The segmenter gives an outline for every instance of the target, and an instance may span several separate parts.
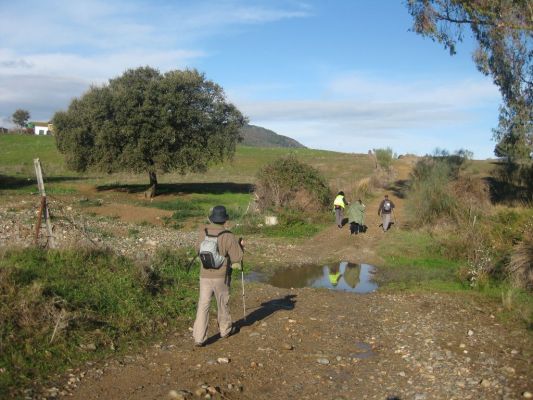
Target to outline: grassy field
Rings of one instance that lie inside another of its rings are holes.
[[[263,148],[238,146],[233,160],[213,167],[205,173],[180,175],[175,173],[163,174],[158,175],[160,183],[170,185],[178,183],[214,183],[229,182],[250,184],[254,182],[258,170],[268,163],[278,158],[293,153],[300,160],[314,166],[322,172],[335,189],[345,184],[371,174],[374,167],[372,160],[365,154],[351,154],[309,149]],[[11,135],[0,135],[0,147],[2,154],[0,161],[0,190],[23,190],[28,186],[32,186],[34,177],[33,158],[40,158],[47,179],[52,187],[55,185],[76,187],[76,184],[84,183],[99,186],[110,186],[119,187],[123,185],[134,186],[135,185],[148,186],[148,176],[141,174],[117,173],[108,175],[92,171],[81,174],[66,169],[63,156],[56,150],[54,137]],[[18,180],[20,185],[8,184],[9,180]]]
[[[72,367],[86,360],[92,360],[114,353],[127,351],[137,344],[142,344],[148,338],[167,333],[169,328],[178,326],[194,316],[198,274],[196,269],[186,274],[187,257],[185,253],[163,250],[158,253],[151,266],[138,265],[127,259],[104,252],[84,250],[70,251],[44,251],[37,248],[23,251],[11,250],[0,252],[0,369],[0,398],[11,398],[11,389],[34,383],[52,373],[64,370],[65,366]]]
[[[54,137],[11,135],[0,135],[0,147],[6,156],[0,158],[0,195],[26,195],[37,191],[33,165],[33,158],[40,158],[43,167],[47,194],[56,196],[80,193],[90,202],[97,198],[107,197],[114,204],[130,204],[143,207],[152,207],[174,211],[174,215],[166,223],[180,230],[187,221],[197,224],[204,220],[210,208],[216,204],[226,204],[233,219],[238,219],[245,213],[251,198],[251,193],[257,172],[264,166],[281,157],[293,154],[300,160],[317,168],[327,179],[333,191],[346,186],[353,186],[357,180],[372,174],[375,163],[365,154],[351,154],[309,149],[265,148],[238,146],[233,160],[214,166],[204,174],[193,173],[182,175],[175,173],[159,174],[158,196],[151,203],[138,199],[148,187],[147,175],[126,173],[103,174],[93,171],[78,173],[68,170],[65,165],[63,156],[56,150]],[[295,237],[309,236],[317,232],[323,225],[308,222],[308,219],[294,220],[285,228],[280,226],[266,229],[264,234],[268,236]]]
[[[464,290],[468,288],[459,278],[458,273],[461,266],[465,264],[463,260],[452,260],[448,258],[442,248],[426,233],[418,231],[402,231],[392,230],[386,241],[381,243],[379,252],[385,260],[385,266],[379,279],[390,289],[409,290],[436,290],[453,291]]]

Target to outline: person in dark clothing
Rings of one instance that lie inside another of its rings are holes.
[[[382,222],[383,232],[387,231],[390,227],[391,221],[391,215],[395,207],[394,203],[390,200],[389,201],[388,195],[385,195],[383,200],[382,201],[379,206],[378,213],[382,218]]]

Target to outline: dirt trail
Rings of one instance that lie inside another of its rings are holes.
[[[257,399],[312,399],[316,398],[337,399],[520,399],[525,391],[531,390],[533,340],[521,328],[508,326],[497,321],[490,306],[478,304],[474,298],[439,294],[380,294],[361,295],[314,289],[283,290],[255,283],[247,288],[247,318],[236,321],[241,328],[239,333],[227,339],[220,339],[216,331],[216,321],[211,319],[210,338],[206,347],[194,348],[188,331],[176,332],[175,336],[139,353],[96,366],[87,371],[73,371],[65,392],[72,399],[149,399],[186,398]],[[237,287],[231,304],[235,319],[239,318],[241,307]],[[216,394],[206,398],[207,389]]]
[[[364,295],[317,289],[280,289],[258,283],[246,285],[247,316],[243,319],[239,282],[234,282],[231,308],[240,332],[224,340],[218,336],[215,315],[210,320],[210,338],[204,348],[195,348],[188,328],[169,335],[168,339],[137,353],[74,371],[48,392],[60,398],[83,399],[180,399],[187,398],[248,399],[410,399],[419,400],[444,399],[523,399],[533,392],[533,337],[516,323],[498,321],[496,305],[483,303],[473,295],[384,293],[378,292]],[[290,249],[292,258],[348,260],[352,262],[379,263],[376,247],[384,232],[377,228],[380,221],[377,215],[380,196],[367,205],[368,233],[350,237],[348,227],[340,229],[333,225],[308,242]],[[393,196],[398,216],[403,214],[403,199]]]
[[[377,213],[379,205],[382,200],[384,194],[388,194],[395,206],[393,213],[393,229],[401,228],[401,219],[404,214],[404,199],[395,194],[394,191],[382,191],[376,193],[379,194],[366,204],[365,215],[365,223],[368,227],[366,234],[350,235],[348,225],[340,229],[335,225],[333,215],[331,226],[321,232],[310,240],[303,242],[299,247],[287,249],[287,261],[294,260],[306,260],[311,263],[320,263],[325,260],[348,261],[355,263],[367,263],[378,265],[384,261],[377,255],[377,246],[386,233],[380,228],[381,218]],[[397,170],[397,180],[400,182],[407,179],[411,168],[410,159],[400,164]],[[353,202],[358,199],[348,199]]]

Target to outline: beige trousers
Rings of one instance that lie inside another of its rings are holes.
[[[202,343],[207,339],[207,335],[209,315],[209,308],[212,295],[214,294],[217,304],[217,317],[220,334],[222,336],[228,335],[231,329],[232,323],[229,307],[229,285],[225,283],[225,278],[218,278],[214,279],[204,278],[200,278],[200,290],[196,319],[193,328],[193,336],[195,343]]]

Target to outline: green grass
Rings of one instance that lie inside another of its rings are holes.
[[[344,183],[351,182],[371,174],[374,166],[372,160],[365,154],[352,154],[310,149],[262,148],[239,146],[232,161],[213,166],[205,173],[180,175],[176,173],[162,174],[158,176],[160,183],[193,182],[220,182],[253,183],[257,173],[262,167],[278,158],[292,153],[296,155],[298,159],[319,169],[336,187]],[[148,185],[146,174],[115,173],[110,175],[101,174],[97,179],[94,173],[80,174],[71,171],[66,168],[63,156],[56,150],[54,137],[46,136],[0,135],[0,148],[2,148],[2,157],[0,161],[0,176],[34,179],[33,158],[40,158],[46,178],[64,179],[66,181],[71,179],[82,178],[97,185],[103,185],[111,183]],[[0,180],[0,187],[4,186]]]
[[[193,219],[200,223],[205,221],[212,207],[218,205],[224,205],[226,208],[232,222],[238,222],[242,217],[246,211],[250,200],[250,194],[246,193],[236,193],[227,192],[218,194],[209,194],[195,193],[190,195],[178,197],[172,200],[159,201],[157,200],[150,203],[148,206],[165,210],[174,211],[173,216],[166,222],[169,224],[179,224],[189,219]]]
[[[180,320],[193,317],[196,297],[197,270],[188,275],[184,271],[187,260],[184,252],[178,253],[168,250],[160,251],[150,267],[142,267],[125,258],[113,256],[109,253],[92,251],[45,251],[34,249],[27,249],[22,251],[7,251],[0,256],[0,367],[6,371],[0,374],[0,397],[14,395],[13,390],[45,378],[50,374],[63,371],[67,367],[73,367],[85,360],[99,358],[114,351],[127,350],[130,346],[166,332]],[[54,328],[61,315],[63,323],[54,336]],[[96,350],[92,351],[84,350],[88,344],[95,344]]]
[[[482,178],[493,176],[495,169],[498,168],[499,162],[496,160],[471,160],[466,162],[464,174],[471,175],[475,177]]]
[[[0,173],[6,173],[6,170],[12,169],[19,174],[33,175],[33,160],[38,157],[42,164],[50,167],[50,171],[45,170],[45,172],[51,172],[53,175],[65,173],[66,171],[64,164],[63,158],[56,149],[55,138],[48,136],[18,135],[19,134],[5,134],[0,136],[0,148],[2,148],[2,160],[0,166]]]
[[[380,244],[378,251],[385,261],[384,266],[380,268],[382,285],[391,289],[412,290],[420,290],[453,291],[466,289],[467,285],[459,280],[458,273],[460,268],[466,263],[462,260],[451,260],[447,258],[445,253],[430,235],[422,232],[391,230]]]
[[[499,317],[505,319],[512,319],[521,321],[527,329],[533,330],[533,296],[526,291],[511,288],[508,282],[498,277],[489,278],[473,289],[462,277],[468,261],[460,259],[451,259],[447,257],[450,253],[446,248],[446,242],[440,243],[439,239],[421,231],[400,231],[388,231],[378,249],[379,253],[385,260],[384,265],[379,267],[378,279],[382,290],[417,292],[450,292],[477,295],[489,300],[503,305],[504,310]],[[516,215],[508,215],[504,214],[503,219],[515,219]],[[503,218],[497,214],[494,218]],[[516,221],[522,221],[521,217]]]

